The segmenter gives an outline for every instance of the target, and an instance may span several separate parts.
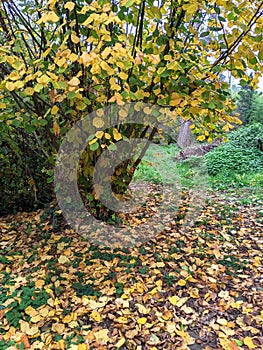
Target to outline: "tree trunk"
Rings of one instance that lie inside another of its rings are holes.
[[[182,125],[181,125],[179,134],[177,142],[178,147],[181,148],[186,148],[190,146],[191,144],[191,132],[190,125],[193,123],[189,120],[185,120],[187,121],[183,121]]]

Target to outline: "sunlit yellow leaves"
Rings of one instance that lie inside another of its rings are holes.
[[[20,328],[22,332],[23,333],[27,334],[30,338],[34,338],[39,336],[39,328],[35,325],[32,326],[28,324],[30,323],[20,320]]]
[[[186,281],[182,279],[181,279],[176,283],[180,286],[185,286],[186,285]]]
[[[7,77],[11,80],[16,80],[20,79],[20,74],[19,76],[18,72],[15,71],[13,72]]]
[[[73,43],[78,44],[80,42],[80,38],[74,34],[71,34],[71,39]]]
[[[15,90],[15,84],[12,82],[7,82],[5,87],[6,87],[7,90],[11,91]]]
[[[50,22],[54,23],[58,22],[60,18],[56,13],[52,11],[49,11],[45,13],[37,22],[37,24],[45,23]]]
[[[90,314],[90,316],[94,321],[99,322],[101,321],[101,317],[99,313],[95,310]]]
[[[118,75],[119,77],[119,78],[123,80],[127,80],[128,76],[126,73],[122,72]]]
[[[246,336],[243,341],[246,346],[250,349],[255,349],[256,347],[256,346],[253,341],[253,339],[247,336]]]
[[[73,62],[77,61],[78,57],[78,55],[74,53],[71,53],[69,57],[70,61]]]
[[[48,49],[43,52],[43,57],[47,57],[50,52],[52,49],[50,46]]]
[[[106,304],[108,299],[106,296],[106,298],[104,297],[100,298],[99,302],[93,300],[88,298],[89,297],[84,296],[82,299],[82,302],[84,306],[88,306],[91,310],[95,310],[101,308],[103,308]]]
[[[50,78],[45,74],[40,77],[38,78],[37,79],[38,84],[45,86],[47,86],[50,80]]]
[[[102,59],[104,59],[104,60],[109,56],[112,51],[113,50],[109,47],[106,47],[101,54]]]
[[[114,128],[113,131],[113,136],[114,140],[118,141],[122,139],[122,136],[116,128]]]
[[[101,139],[104,135],[104,131],[97,131],[95,135],[97,137],[95,138]]]
[[[138,324],[142,325],[146,324],[147,320],[147,318],[145,317],[140,317],[142,318],[138,318],[137,321]]]
[[[168,299],[170,303],[174,306],[176,305],[179,299],[177,296],[171,296],[173,297],[169,297]]]
[[[66,58],[64,57],[60,58],[56,58],[55,61],[55,62],[58,66],[59,67],[63,67],[61,66],[65,65],[66,61]]]
[[[123,324],[127,324],[128,323],[128,319],[129,318],[122,316],[119,317],[115,320],[119,323]]]
[[[75,3],[70,1],[68,2],[64,5],[64,8],[70,10],[68,11],[72,11],[74,9],[75,5]]]
[[[110,75],[113,75],[115,73],[114,69],[111,68],[107,63],[108,62],[102,61],[100,64],[101,68],[106,71],[108,71],[106,72]]]
[[[205,135],[201,135],[197,137],[197,140],[202,142],[203,141],[206,139]]]
[[[35,90],[31,87],[26,87],[28,88],[24,89],[24,93],[29,96],[32,96],[34,94]]]
[[[90,70],[93,75],[100,74],[101,72],[101,68],[99,64],[100,63],[96,63],[92,65],[91,70]]]
[[[76,77],[74,77],[68,82],[68,86],[69,85],[73,87],[75,87],[79,85],[80,84],[80,80]]]
[[[196,12],[197,8],[197,5],[199,5],[195,2],[190,2],[188,3],[183,5],[183,9],[185,10],[188,15],[192,15]]]

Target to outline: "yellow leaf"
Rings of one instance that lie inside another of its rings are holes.
[[[76,77],[73,77],[68,83],[68,85],[73,86],[78,86],[80,84],[80,80]]]
[[[55,12],[51,11],[49,12],[47,17],[48,21],[50,21],[54,23],[58,21],[59,21],[60,18],[59,17]]]
[[[253,342],[252,338],[251,338],[247,336],[246,336],[243,341],[246,346],[250,349],[252,349],[256,348],[256,346]]]
[[[197,140],[200,141],[204,141],[206,137],[204,136],[206,135],[201,135],[197,137]]]
[[[100,314],[98,312],[94,310],[90,315],[91,318],[97,322],[100,322],[101,318]]]
[[[78,44],[80,42],[80,38],[74,34],[71,34],[71,39],[73,43]]]
[[[78,58],[78,55],[74,53],[71,53],[69,57],[69,58],[71,62],[75,62]]]
[[[9,75],[8,79],[9,78],[11,80],[18,80],[20,77],[18,73],[14,71]]]
[[[120,141],[118,140],[122,139],[122,135],[120,134],[116,128],[114,128],[113,131],[113,137],[116,141]]]
[[[135,306],[137,306],[140,313],[143,314],[147,314],[147,309],[145,308],[146,307],[140,304],[136,303]]]
[[[88,349],[87,344],[83,343],[82,344],[78,344],[78,350],[87,350]]]
[[[53,123],[53,129],[55,136],[59,137],[60,135],[60,128],[57,122],[56,123],[56,119]],[[62,257],[61,255],[60,259]]]
[[[188,297],[182,297],[184,298],[180,298],[177,302],[177,306],[180,308],[183,306],[188,299]]]
[[[34,326],[30,327],[26,334],[32,337],[37,337],[39,334],[39,328],[37,326]]]
[[[65,340],[64,339],[60,339],[58,342],[59,346],[59,349],[61,350],[65,350]]]
[[[66,62],[66,61],[65,57],[63,57],[57,60],[55,60],[55,63],[60,67],[62,67]]]
[[[186,285],[186,281],[182,279],[181,279],[176,283],[180,286],[185,286]]]
[[[101,68],[106,71],[107,71],[109,75],[113,75],[115,73],[114,69],[113,69],[104,61],[103,60],[100,64]]]
[[[31,318],[31,322],[35,323],[39,322],[42,318],[41,315],[37,314],[39,315],[34,316]]]
[[[66,256],[62,255],[60,255],[59,259],[58,257],[58,262],[61,264],[68,263],[69,261],[69,260]]]
[[[45,51],[43,54],[44,59],[47,55],[48,57],[48,55],[50,52],[52,48],[50,47],[46,50]]]
[[[105,133],[105,137],[106,139],[110,139],[111,137],[112,136],[108,133]]]
[[[115,345],[117,349],[121,347],[123,345],[124,345],[126,340],[124,339],[126,338],[121,338]]]
[[[101,139],[103,137],[104,133],[104,131],[97,131],[95,135],[98,139]]]
[[[121,316],[117,318],[117,322],[119,323],[126,324],[128,323],[128,319],[126,317],[122,316]]]
[[[31,317],[33,317],[37,315],[38,313],[33,307],[29,306],[25,309],[25,313]]]
[[[173,306],[175,306],[177,304],[178,298],[177,296],[171,296],[173,297],[169,297],[168,299]]]
[[[103,51],[101,55],[102,58],[105,59],[106,59],[111,52],[111,48],[110,47],[106,47]]]
[[[37,78],[38,85],[39,84],[40,84],[44,86],[46,86],[50,80],[50,78],[45,74],[44,74],[39,78]]]
[[[191,2],[183,5],[183,9],[189,14],[194,14],[196,12],[197,8],[197,3],[193,3]]]
[[[68,11],[72,11],[74,9],[75,5],[75,3],[70,1],[66,3],[64,7],[64,8],[70,10]]]
[[[52,326],[52,328],[51,328],[53,332],[60,334],[62,334],[64,332],[65,326],[63,323],[53,323]]]
[[[100,128],[103,127],[104,123],[103,119],[101,118],[95,117],[93,120],[92,124],[93,122],[93,124],[96,128]]]
[[[123,80],[127,80],[128,76],[126,73],[122,72],[119,74],[119,78]]]
[[[51,110],[51,114],[53,115],[57,114],[58,110],[59,110],[58,106],[54,105]]]
[[[28,88],[24,89],[24,93],[27,95],[32,96],[34,93],[35,92],[33,88],[31,87],[26,87]]]
[[[147,318],[143,317],[137,319],[137,323],[143,325],[147,322]]]
[[[104,329],[100,330],[98,332],[94,333],[94,335],[97,341],[98,341],[103,344],[107,343],[110,339],[108,336],[108,329]]]
[[[65,323],[70,323],[71,322],[73,318],[73,314],[68,314],[70,315],[66,315],[63,319],[62,322]]]
[[[191,106],[195,106],[194,107],[199,105],[199,101],[197,100],[192,100],[191,102]]]
[[[6,89],[10,91],[13,91],[15,88],[15,86],[13,82],[7,82],[6,85]]]
[[[226,326],[228,323],[229,322],[225,319],[223,319],[219,318],[219,320],[218,318],[216,322],[221,325],[224,326]]]
[[[89,145],[91,145],[95,143],[95,142],[99,139],[96,138],[92,139],[90,142],[89,140]]]

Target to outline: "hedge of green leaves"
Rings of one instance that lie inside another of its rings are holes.
[[[225,174],[233,172],[241,174],[258,173],[263,172],[263,152],[259,149],[258,144],[259,139],[263,140],[263,125],[259,123],[241,127],[231,133],[228,138],[228,142],[222,144],[210,152],[206,154],[205,159],[206,157],[208,171],[210,175],[215,176],[219,174]]]

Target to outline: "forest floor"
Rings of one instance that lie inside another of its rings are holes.
[[[42,210],[0,218],[1,239],[0,274],[0,349],[68,349],[72,350],[97,349],[134,349],[138,350],[173,349],[263,349],[263,222],[262,197],[243,189],[239,191],[210,193],[200,214],[192,226],[183,232],[180,229],[180,221],[188,207],[190,198],[186,195],[177,214],[162,232],[141,245],[129,248],[98,247],[82,237],[66,226],[54,227],[49,219],[49,213]],[[140,225],[140,216],[128,219],[135,225]]]

